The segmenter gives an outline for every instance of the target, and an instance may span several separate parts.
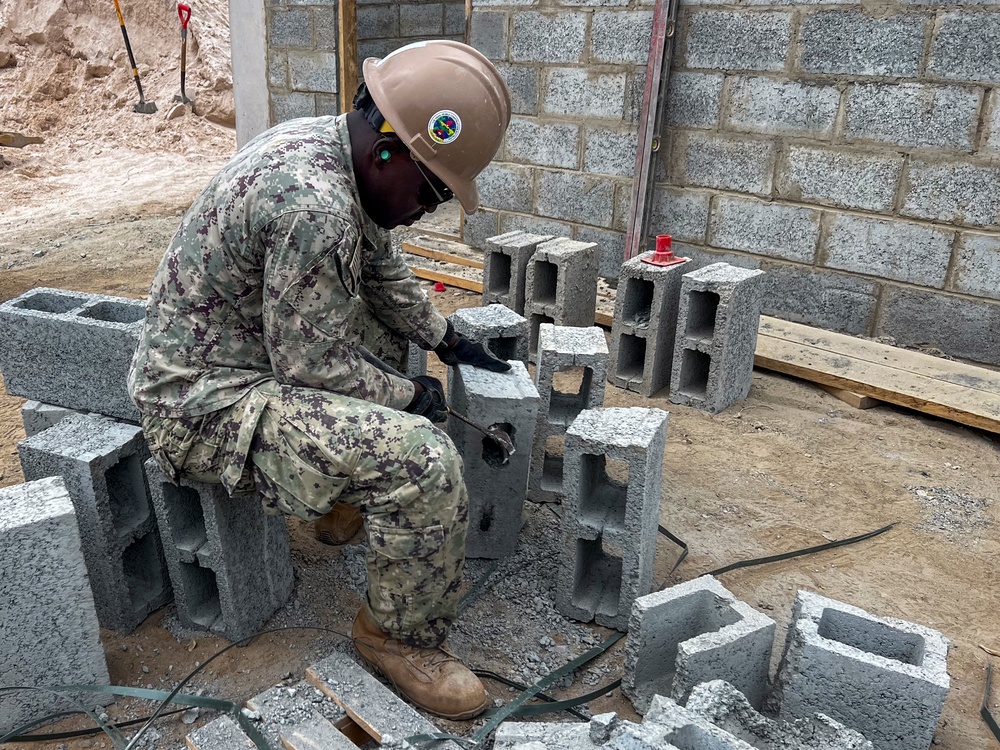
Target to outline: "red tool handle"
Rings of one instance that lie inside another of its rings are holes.
[[[189,21],[191,16],[191,7],[182,3],[178,3],[178,13],[180,20],[182,30],[187,30]]]

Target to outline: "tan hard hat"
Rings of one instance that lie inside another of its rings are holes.
[[[511,104],[508,90],[496,67],[480,52],[465,44],[445,39],[413,43],[396,50],[382,59],[368,57],[362,65],[366,85],[381,114],[411,152],[452,190],[468,213],[474,212],[480,203],[475,178],[495,157],[510,121]]]

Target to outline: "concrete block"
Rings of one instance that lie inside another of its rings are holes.
[[[695,686],[711,680],[724,680],[733,685],[758,709],[763,706],[768,685],[768,673],[775,627],[774,621],[740,601],[711,576],[702,577],[636,599],[630,616],[622,690],[640,713],[646,713],[655,694],[666,695],[683,704]]]
[[[764,134],[801,135],[821,139],[829,138],[833,132],[840,101],[840,91],[833,85],[811,85],[759,76],[737,76],[729,80],[725,101],[729,105],[724,110],[723,125],[731,129]]]
[[[509,16],[506,11],[485,11],[477,9],[472,13],[470,23],[470,37],[469,44],[494,61],[501,61],[507,59]]]
[[[87,413],[75,410],[43,403],[29,399],[22,406],[21,413],[26,437],[31,437],[56,424],[64,418],[74,415]]]
[[[527,163],[531,165],[578,169],[580,160],[580,128],[577,124],[562,122],[543,122],[534,118],[512,117],[506,141],[507,155],[511,161]],[[530,213],[530,178],[521,177],[522,186],[521,190],[528,193],[528,208],[511,209]]]
[[[651,750],[662,746],[666,743],[676,743],[677,746],[694,750],[754,750],[754,746],[716,726],[707,720],[687,710],[672,700],[663,696],[658,695],[653,698],[651,706],[639,731],[630,732],[640,741],[634,747]]]
[[[556,594],[556,608],[566,616],[586,623],[592,620],[603,626],[626,631],[634,599],[649,593],[651,587],[659,511],[662,494],[662,467],[669,414],[663,410],[633,407],[583,410],[566,431],[563,482],[564,491],[562,533],[564,545]]]
[[[722,196],[717,199],[709,224],[709,244],[717,247],[811,264],[815,256],[820,230],[820,212],[809,208],[767,202],[746,198]]]
[[[497,236],[499,221],[497,211],[481,207],[477,212],[471,215],[463,213],[463,241],[473,247],[482,249],[486,246],[488,238]]]
[[[690,132],[678,136],[674,146],[673,161],[683,184],[770,196],[772,188],[772,179],[776,157],[774,142]]]
[[[793,610],[793,617],[775,687],[775,702],[780,705],[780,718],[805,718],[820,711],[858,731],[882,750],[926,750],[931,744],[950,685],[947,669],[948,640],[936,630],[900,620],[876,617],[860,609],[805,591],[798,592]]]
[[[880,285],[874,280],[850,275],[783,264],[770,263],[766,265],[765,292],[761,314],[831,330],[857,335],[870,335],[876,314]]]
[[[985,129],[983,146],[982,150],[996,154],[1000,154],[1000,92],[995,90],[990,94],[989,115],[985,122]]]
[[[575,227],[568,223],[534,215],[500,212],[499,217],[500,234],[506,233],[517,230],[544,236],[548,238],[559,236],[570,237]]]
[[[540,398],[531,457],[531,467],[528,482],[528,497],[535,502],[561,502],[563,486],[563,455],[547,449],[549,439],[564,436],[568,427],[584,409],[595,409],[603,406],[608,362],[608,348],[603,330],[597,327],[571,327],[542,324],[539,331],[537,365],[535,371],[535,382]],[[566,373],[561,375],[557,386],[557,373]]]
[[[929,17],[921,13],[906,13],[884,17],[876,17],[857,10],[821,10],[806,16],[799,33],[801,49],[798,66],[803,72],[857,76],[918,77],[923,54],[925,35]]]
[[[150,456],[140,428],[99,417],[79,415],[65,418],[56,425],[19,443],[18,450],[24,476],[28,481],[62,475],[72,499],[79,525],[82,548],[90,576],[96,610],[102,626],[121,633],[131,632],[152,612],[170,601],[171,591],[143,464]]]
[[[938,86],[913,83],[883,84],[854,84],[848,98],[845,137],[850,140],[876,141],[901,146],[949,148],[971,152],[978,125],[980,107],[983,95],[981,91],[952,86]]]
[[[410,341],[408,347],[406,376],[411,378],[427,374],[427,351]]]
[[[270,93],[271,122],[278,123],[303,117],[315,117],[317,112],[316,95],[309,93],[292,93],[286,94]]]
[[[525,289],[525,316],[529,322],[529,356],[533,356],[537,349],[539,326],[546,322],[561,326],[589,327],[593,325],[596,311],[597,277],[599,255],[596,244],[576,241],[565,238],[556,238],[539,244],[527,267]]]
[[[598,276],[606,278],[617,278],[619,270],[624,258],[626,236],[623,232],[606,230],[585,226],[577,226],[575,233],[575,239],[581,242],[597,244],[599,253],[598,266]]]
[[[954,289],[974,296],[987,297],[1000,300],[1000,236],[990,235],[961,234],[958,248]]]
[[[606,228],[611,226],[613,215],[615,182],[609,178],[572,172],[558,172],[544,170],[540,174],[536,203],[536,210],[540,215],[570,222],[587,224]]]
[[[926,72],[927,76],[959,81],[971,81],[994,82],[1000,79],[1000,15],[992,12],[971,11],[962,9],[940,13],[937,18],[935,33],[931,48]]]
[[[312,28],[310,14],[307,9],[280,9],[274,8],[269,11],[269,22],[267,26],[268,40],[270,46],[276,48],[308,48],[312,46]]]
[[[315,48],[323,51],[333,51],[337,49],[339,38],[337,7],[317,7],[312,7]]]
[[[444,29],[444,3],[399,3],[399,24],[401,37],[425,36],[440,37]]]
[[[193,750],[257,750],[257,746],[253,742],[243,731],[235,720],[230,716],[224,715],[189,734],[186,739],[187,746]]]
[[[682,275],[694,269],[689,262],[663,267],[651,265],[642,261],[644,254],[624,262],[619,278],[611,336],[611,352],[608,379],[614,385],[650,397],[669,386],[680,296]]]
[[[826,257],[825,265],[838,269],[943,289],[956,232],[945,229],[888,219],[884,220],[847,214],[834,216],[824,242]]]
[[[0,366],[8,394],[83,411],[91,411],[134,422],[138,421],[138,412],[127,393],[126,380],[145,317],[145,301],[45,288],[37,288],[0,305]]]
[[[325,721],[329,726],[347,717],[342,708],[326,698],[324,694],[308,682],[304,681],[292,685],[272,687],[247,701],[246,707],[260,716],[257,728],[274,749],[282,747],[281,735],[296,727],[311,725],[317,720]],[[339,749],[334,746],[333,750],[351,750],[347,748]]]
[[[587,14],[580,12],[541,13],[532,11],[523,11],[514,14],[510,58],[512,62],[574,63],[582,60],[586,42]]]
[[[667,124],[676,127],[713,128],[718,125],[721,105],[721,94],[725,76],[720,74],[691,72],[672,72],[669,80],[665,115]]]
[[[635,162],[638,143],[638,133],[633,130],[615,130],[604,128],[586,128],[586,148],[584,154],[584,171],[588,172],[631,177],[635,172]]]
[[[770,71],[783,71],[790,46],[792,13],[783,11],[709,10],[696,10],[686,14],[684,21],[687,32],[683,35],[679,57],[683,68],[736,71],[743,70]]]
[[[0,488],[0,601],[4,601],[4,613],[0,620],[0,642],[5,656],[0,661],[0,686],[45,686],[64,684],[110,684],[89,577],[81,547],[80,533],[69,492],[61,476]],[[0,694],[0,735],[31,721],[70,707],[65,699],[35,690]],[[88,694],[73,696],[89,706],[110,703],[110,696]]]
[[[338,653],[334,654],[307,669],[306,676],[308,681],[343,708],[349,716],[379,743],[388,744],[390,738],[401,739],[418,734],[439,733],[439,729],[365,670],[351,657]],[[437,744],[443,750],[460,750],[460,745],[450,741],[443,741]]]
[[[338,67],[338,57],[337,53],[306,51],[291,51],[287,53],[291,88],[295,91],[303,92],[338,93],[337,73]]]
[[[846,727],[823,714],[818,714],[808,719],[796,719],[790,722],[774,721],[757,712],[745,695],[732,685],[721,680],[714,680],[697,685],[692,691],[685,705],[687,711],[708,721],[735,736],[744,738],[756,748],[780,748],[784,750],[874,750],[874,746],[859,733]]]
[[[309,719],[300,723],[293,728],[282,730],[280,735],[281,745],[289,750],[344,750],[354,750],[357,746],[327,720],[319,715],[315,715]]]
[[[360,7],[357,11],[357,27],[359,39],[391,39],[399,36],[399,5],[376,5],[367,7]]]
[[[544,75],[542,110],[545,114],[568,115],[584,119],[599,118],[621,120],[625,103],[626,75],[622,73],[603,73],[581,68],[567,68],[555,67],[547,70]]]
[[[765,288],[763,271],[739,268],[723,263],[717,263],[683,276],[669,395],[671,401],[715,413],[746,397],[750,389],[759,317]]]
[[[651,231],[657,234],[670,234],[675,241],[704,243],[707,231],[709,211],[712,192],[692,190],[657,185],[654,191],[651,209]]]
[[[907,216],[974,226],[1000,227],[1000,167],[966,163],[942,163],[911,161],[905,174],[909,187],[900,213]],[[970,200],[970,196],[977,196],[976,200]]]
[[[288,81],[287,58],[287,53],[271,50],[268,55],[268,85],[273,89],[287,89],[289,85]]]
[[[493,163],[485,168],[477,178],[477,184],[482,202],[490,207],[509,211],[530,212],[532,204],[532,170],[527,168]]]
[[[448,369],[448,391],[450,404],[458,412],[473,419],[487,429],[496,426],[508,434],[516,450],[505,464],[495,441],[458,419],[450,416],[446,428],[463,460],[465,480],[469,495],[469,528],[466,557],[497,559],[513,554],[517,547],[539,402],[539,394],[523,362],[511,361],[512,369],[505,373],[496,373],[466,365]]]
[[[222,486],[182,480],[179,485],[172,484],[152,459],[145,464],[175,596],[179,619],[187,627],[209,631],[235,642],[254,634],[290,596],[293,585],[293,573],[286,529],[282,517],[265,515],[260,498],[255,494],[231,498]]]
[[[528,359],[528,341],[529,335],[527,319],[501,304],[491,304],[480,308],[464,308],[457,310],[448,318],[452,323],[456,331],[477,342],[483,343],[494,355],[503,360],[518,360],[526,363]]]
[[[789,145],[787,149],[783,166],[779,168],[776,185],[779,196],[791,200],[833,205],[839,207],[888,213],[892,211],[903,163],[903,155],[848,151],[807,146]]]
[[[589,723],[575,722],[558,723],[554,722],[528,722],[504,721],[497,729],[494,736],[493,750],[595,750],[604,747],[604,743],[594,743],[589,738]]]
[[[527,267],[539,244],[551,239],[551,236],[530,234],[519,230],[516,230],[488,238],[484,249],[483,292],[483,305],[499,303],[520,314],[524,313],[526,275]]]
[[[533,115],[538,114],[538,69],[530,66],[512,65],[497,63],[496,67],[505,81],[511,96],[512,114]]]
[[[875,334],[893,336],[901,346],[919,345],[936,347],[953,356],[993,365],[1000,365],[1000,341],[995,332],[1000,329],[1000,304],[985,300],[976,300],[888,285]]]
[[[649,59],[652,28],[652,12],[643,10],[629,11],[615,10],[617,11],[598,11],[593,14],[591,25],[591,59],[598,63],[621,63],[637,65],[646,65]]]

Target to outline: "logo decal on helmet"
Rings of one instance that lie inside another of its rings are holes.
[[[441,110],[433,115],[428,122],[428,132],[432,139],[439,144],[449,144],[456,140],[460,135],[462,126],[461,120],[457,114],[450,110]]]

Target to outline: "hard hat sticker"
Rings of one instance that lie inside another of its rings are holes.
[[[428,125],[428,133],[435,142],[441,144],[448,144],[456,140],[460,135],[462,126],[460,118],[455,112],[448,110],[441,110],[433,115],[430,119]]]

